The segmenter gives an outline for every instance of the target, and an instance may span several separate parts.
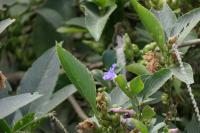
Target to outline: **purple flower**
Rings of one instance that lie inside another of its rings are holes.
[[[112,80],[116,77],[117,77],[116,73],[115,72],[116,64],[113,64],[111,68],[110,67],[109,71],[104,73],[103,79],[106,80]]]

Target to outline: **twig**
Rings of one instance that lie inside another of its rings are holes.
[[[88,117],[79,105],[73,95],[68,98],[69,101],[72,105],[74,109],[78,115],[82,120],[84,120],[88,119]]]
[[[195,39],[193,40],[187,41],[178,46],[178,48],[180,48],[194,45],[199,45],[200,47],[200,39]]]

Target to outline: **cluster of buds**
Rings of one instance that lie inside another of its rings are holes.
[[[153,73],[157,71],[160,67],[160,62],[158,57],[156,53],[151,51],[147,52],[143,57],[144,59],[147,63],[146,67],[148,71]]]
[[[103,92],[98,92],[97,95],[96,99],[97,105],[97,109],[101,112],[107,112],[107,108],[108,104],[106,96],[107,95]]]

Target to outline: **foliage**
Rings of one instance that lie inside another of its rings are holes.
[[[1,45],[0,49],[1,55],[0,68],[3,73],[0,73],[0,132],[14,133],[21,132],[67,132],[90,133],[133,133],[137,132],[146,133],[172,133],[170,132],[198,133],[200,128],[199,126],[200,116],[198,106],[199,101],[194,99],[200,96],[199,90],[194,89],[192,94],[192,89],[200,83],[198,67],[198,55],[193,56],[192,51],[198,54],[198,48],[192,46],[199,43],[199,32],[200,10],[198,2],[191,0],[165,0],[148,0],[144,1],[130,0],[66,0],[3,0],[0,4],[0,17],[2,21],[0,21]],[[57,117],[51,111],[57,111]],[[22,71],[22,75],[18,75]]]

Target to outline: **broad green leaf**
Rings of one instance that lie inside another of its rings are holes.
[[[147,105],[143,108],[142,113],[142,118],[145,119],[152,119],[156,114],[154,110],[154,109]]]
[[[0,119],[4,118],[5,117],[14,112],[20,108],[32,102],[42,96],[43,95],[41,95],[37,93],[29,94],[31,93],[27,93],[23,94],[14,96],[10,96],[2,99],[0,99],[0,109],[1,107],[0,115]]]
[[[137,77],[130,81],[130,87],[131,91],[133,94],[137,94],[141,92],[144,88],[144,84],[143,81],[142,81],[140,76],[137,76]]]
[[[59,58],[61,65],[62,63],[63,68],[65,71],[67,75],[71,81],[82,95],[90,104],[94,112],[96,113],[96,87],[93,78],[87,68],[79,61],[70,53],[64,49],[60,46],[60,43],[56,44],[57,54]]]
[[[113,12],[116,8],[117,7],[114,3],[112,6],[111,5],[105,14],[101,15],[100,16],[100,11],[96,9],[98,9],[94,4],[90,3],[86,3],[84,6],[85,10],[85,23],[88,30],[93,37],[96,41],[99,41],[100,38],[104,28],[109,18],[109,17]]]
[[[187,13],[180,17],[176,23],[174,25],[171,33],[171,37],[176,36],[178,37],[177,42],[179,44],[181,44],[185,38],[190,32],[198,23],[200,20],[200,8],[196,8],[198,9],[195,9]]]
[[[142,92],[142,95],[147,98],[148,97],[150,96],[159,90],[165,83],[170,77],[171,79],[172,73],[169,69],[162,69],[156,72],[152,75],[148,76],[146,76],[143,82],[144,82],[144,88]]]
[[[168,39],[170,37],[171,31],[173,27],[173,26],[176,22],[177,20],[176,16],[170,8],[166,2],[163,6],[163,9],[160,11],[158,11],[154,9],[151,10],[154,15],[155,15],[162,25],[163,28]]]
[[[13,6],[12,7],[11,9],[10,7],[8,11],[10,16],[15,17],[19,16],[26,12],[28,10],[29,6],[25,4],[17,4]]]
[[[141,133],[148,133],[148,129],[147,128],[141,121],[134,119],[132,119],[132,121],[137,129],[139,129]]]
[[[200,126],[198,120],[197,121],[196,117],[194,113],[192,119],[190,122],[186,123],[186,125],[185,132],[188,133],[199,133],[200,131]]]
[[[34,110],[43,106],[41,105],[51,97],[54,90],[55,85],[58,78],[59,72],[60,67],[59,62],[56,55],[55,47],[53,47],[46,52],[33,63],[32,67],[28,69],[21,81],[19,88],[17,89],[18,95],[19,93],[23,93],[32,92],[30,93],[37,92],[43,94],[43,97],[35,101],[31,104],[29,108],[27,107],[26,109],[30,111],[28,112],[32,112],[36,111]],[[36,114],[40,112],[35,112]]]
[[[10,18],[0,21],[0,33],[1,33],[11,24],[15,21],[15,19],[11,19]]]
[[[138,0],[131,0],[131,3],[134,8],[139,16],[140,20],[141,20],[145,27],[149,32],[153,38],[157,43],[160,49],[163,53],[165,56],[166,52],[166,48],[167,49],[165,45],[165,39],[164,32],[162,28],[162,26],[158,20],[155,16],[154,14],[153,14],[140,4],[136,1]]]
[[[60,33],[56,32],[56,30],[54,26],[50,23],[45,20],[41,15],[36,15],[38,16],[34,19],[33,30],[31,34],[30,41],[30,42],[33,47],[34,52],[37,56],[38,57],[42,55],[46,50],[54,46],[55,39],[56,40],[63,40]]]
[[[108,49],[104,51],[102,59],[104,65],[107,69],[111,67],[112,65],[113,64],[117,62],[116,52],[114,50]]]
[[[75,89],[74,85],[68,85],[63,88],[54,93],[51,98],[47,101],[45,101],[42,105],[42,107],[38,107],[34,110],[37,110],[34,112],[42,112],[42,114],[48,113],[48,112],[52,110],[60,104],[70,96],[74,93],[76,92],[76,87]]]
[[[64,20],[62,16],[56,11],[52,9],[48,8],[43,8],[38,10],[37,9],[37,13],[41,15],[45,20],[51,24],[56,28],[57,28],[63,24],[64,24]]]
[[[28,126],[29,126],[30,123],[34,120],[35,114],[33,113],[31,113],[24,116],[24,117],[15,123],[13,129],[12,127],[12,132],[20,131],[22,129]]]
[[[172,67],[171,70],[174,76],[183,82],[190,84],[194,83],[193,71],[191,66],[189,66],[191,65],[187,63],[183,63],[186,73],[186,75],[184,74],[179,65],[177,66]]]
[[[141,64],[137,63],[133,63],[133,64],[127,66],[126,69],[128,71],[137,75],[150,74],[150,73],[146,68],[146,67]]]
[[[0,132],[3,133],[11,133],[11,131],[10,127],[9,127],[7,122],[5,120],[1,119],[0,122]]]
[[[127,86],[127,82],[125,77],[123,76],[125,75],[118,75],[115,79],[115,80],[119,87],[127,96],[131,97],[130,92]]]
[[[111,101],[110,103],[109,103],[112,108],[112,105],[115,105],[122,106],[129,102],[129,98],[122,90],[117,87],[118,88],[113,89],[111,93],[109,94]]]

